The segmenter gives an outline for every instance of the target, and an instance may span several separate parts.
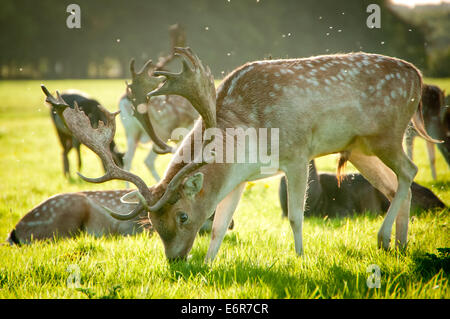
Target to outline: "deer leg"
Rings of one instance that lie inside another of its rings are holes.
[[[82,145],[78,142],[73,144],[75,144],[76,152],[77,152],[78,166],[78,171],[81,171],[82,164],[81,155],[80,146]]]
[[[69,154],[70,149],[64,148],[62,155],[63,159],[63,163],[64,175],[67,177],[71,176],[70,175],[70,169],[68,157],[68,152]]]
[[[212,227],[211,236],[211,241],[205,259],[206,262],[212,262],[217,254],[220,246],[231,222],[232,217],[241,197],[243,191],[245,187],[245,182],[240,184],[232,191],[220,202],[216,208],[215,215]]]
[[[401,155],[397,155],[399,164],[394,165],[390,162],[386,161],[396,169],[396,173],[384,163],[381,159],[376,156],[369,156],[356,152],[352,152],[349,159],[352,163],[371,184],[385,195],[390,200],[391,204],[378,234],[378,246],[388,250],[393,222],[396,221],[396,244],[402,246],[406,246],[410,207],[411,195],[410,187],[413,178],[417,170],[414,165],[401,150]],[[392,159],[396,158],[393,155]]]
[[[426,141],[427,150],[429,159],[431,172],[433,180],[436,180],[437,178],[435,164],[435,146],[433,143]]]
[[[152,147],[149,153],[144,162],[151,173],[156,182],[160,181],[160,177],[155,167],[155,161],[158,154],[154,152],[154,145],[152,145]]]
[[[412,127],[408,127],[408,128],[405,134],[405,144],[407,151],[408,156],[412,161],[413,159],[414,143],[414,139],[416,135],[415,131]]]
[[[294,236],[295,248],[297,255],[301,256],[303,253],[302,227],[304,216],[304,206],[306,194],[309,167],[307,159],[302,161],[297,161],[296,165],[288,168],[285,171],[287,182],[288,212],[288,219]]]
[[[131,167],[132,161],[134,157],[138,142],[139,138],[134,136],[132,137],[127,137],[127,150],[125,154],[123,159],[124,165],[123,169],[126,171],[130,171]],[[129,182],[126,182],[126,188],[129,188]]]

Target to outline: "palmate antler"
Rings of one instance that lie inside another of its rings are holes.
[[[98,128],[94,129],[85,113],[80,109],[76,103],[73,109],[64,101],[57,91],[57,98],[53,97],[44,85],[40,85],[43,91],[51,103],[59,106],[62,111],[62,116],[66,122],[68,128],[76,138],[99,156],[103,163],[106,171],[104,176],[97,178],[89,178],[84,176],[78,172],[79,176],[86,181],[94,183],[101,183],[115,179],[127,181],[132,183],[137,186],[139,192],[138,196],[140,200],[137,206],[128,214],[124,215],[116,213],[105,207],[112,217],[121,220],[128,220],[133,218],[145,211],[150,212],[157,212],[170,200],[181,184],[185,176],[200,167],[207,163],[202,162],[198,163],[194,162],[187,165],[177,173],[171,181],[160,199],[156,200],[144,181],[138,176],[122,169],[117,166],[113,160],[109,147],[109,145],[114,137],[116,128],[115,122],[115,118],[121,111],[111,113],[99,104],[100,110],[104,113],[107,119],[107,124],[99,120]],[[156,202],[153,206],[149,204]]]
[[[182,57],[183,69],[180,73],[173,73],[165,71],[154,71],[153,76],[164,76],[166,80],[163,85],[147,94],[148,97],[173,94],[182,96],[188,99],[201,116],[206,128],[211,128],[216,127],[216,95],[214,79],[208,66],[204,67],[197,55],[195,55],[189,47],[183,48],[174,48],[174,55]],[[189,61],[193,65],[193,70],[189,64]]]
[[[159,149],[154,151],[160,154],[174,153],[175,149],[171,147],[158,137],[150,120],[147,113],[147,105],[148,99],[145,94],[150,90],[152,90],[160,85],[163,80],[148,76],[149,71],[153,68],[152,60],[148,60],[141,69],[140,71],[136,72],[135,69],[135,61],[133,58],[130,62],[130,70],[132,78],[132,83],[130,84],[126,83],[127,87],[127,95],[132,97],[132,103],[134,107],[133,114],[143,127],[152,140],[157,145]]]

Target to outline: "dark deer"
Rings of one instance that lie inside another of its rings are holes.
[[[63,156],[63,163],[64,175],[69,178],[70,174],[70,169],[68,157],[68,153],[72,148],[76,149],[78,157],[78,170],[80,170],[82,165],[80,149],[80,143],[67,128],[57,108],[53,103],[54,101],[50,99],[46,99],[46,102],[51,105],[51,117],[55,126],[63,151],[62,158]],[[76,102],[83,111],[88,116],[93,127],[97,127],[99,121],[105,121],[105,116],[98,107],[100,104],[97,100],[90,98],[85,94],[81,92],[73,90],[71,90],[61,93],[61,96],[72,109]],[[114,141],[111,141],[110,148],[111,153],[115,162],[118,166],[123,167],[123,160],[124,154],[118,151],[117,147]]]
[[[422,112],[425,125],[428,134],[436,139],[443,140],[444,142],[436,145],[437,146],[450,168],[450,107],[446,104],[443,91],[438,86],[424,84],[422,91]],[[427,141],[426,144],[432,177],[436,181],[437,175],[435,165],[435,144]],[[414,139],[417,135],[417,133],[411,126],[406,137],[406,143],[408,155],[413,160],[413,143]]]
[[[379,191],[375,188],[360,174],[347,174],[343,180],[339,182],[335,174],[323,173],[318,174],[314,161],[311,161],[309,170],[307,199],[305,205],[305,212],[306,216],[327,217],[343,217],[355,215],[367,212],[375,214],[380,214],[387,211],[389,207],[389,200]],[[411,188],[412,193],[411,206],[411,210],[420,210],[441,209],[447,206],[429,189],[413,182]],[[282,177],[280,182],[279,193],[280,204],[282,209],[282,216],[287,217],[287,187],[285,177]]]

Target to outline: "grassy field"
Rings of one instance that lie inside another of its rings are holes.
[[[37,243],[20,247],[0,246],[0,298],[449,298],[448,275],[441,268],[448,267],[449,257],[439,253],[438,248],[450,247],[449,226],[449,210],[414,213],[410,227],[408,251],[404,254],[394,251],[385,252],[376,248],[376,235],[382,221],[382,216],[375,217],[368,214],[354,218],[326,219],[306,217],[304,232],[305,255],[301,259],[295,255],[292,233],[288,221],[282,218],[278,198],[278,179],[271,179],[248,185],[235,214],[235,229],[227,234],[215,261],[211,266],[203,263],[209,242],[209,236],[197,236],[189,261],[169,264],[165,259],[162,242],[157,235],[142,234],[138,236],[95,238],[85,235],[72,239]],[[124,182],[115,181],[100,185],[85,183],[75,176],[75,152],[70,154],[72,177],[69,181],[63,177],[61,151],[38,81],[7,81],[0,84],[0,240],[4,239],[21,217],[37,204],[56,193],[84,190],[124,188]],[[110,110],[116,110],[118,100],[125,88],[122,80],[70,80],[64,81],[44,81],[50,91],[76,88],[93,95]],[[441,155],[437,152],[438,181],[432,181],[423,140],[415,139],[415,161],[420,169],[415,181],[432,189],[446,204],[450,206],[450,172]],[[101,169],[100,161],[86,148],[82,148],[85,176],[99,176]],[[133,164],[133,171],[138,172],[149,183],[154,182],[143,163],[148,148],[140,147]],[[368,288],[366,281],[370,275],[366,269],[374,263],[381,269],[381,288]],[[331,156],[317,160],[319,170],[335,171],[336,159]],[[123,127],[119,123],[116,137],[120,150],[125,150],[125,137]],[[450,80],[427,79],[427,83],[435,83],[450,92]],[[169,160],[169,155],[158,158],[157,167],[162,174]],[[69,284],[75,278],[80,280],[77,287]]]

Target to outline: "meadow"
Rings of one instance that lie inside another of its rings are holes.
[[[375,237],[384,217],[366,213],[353,218],[305,218],[304,239],[305,255],[300,258],[295,255],[293,238],[288,220],[282,219],[278,196],[278,177],[248,184],[234,217],[235,229],[229,231],[213,264],[204,264],[203,260],[209,244],[209,235],[197,236],[189,261],[168,263],[164,255],[163,245],[157,234],[146,233],[129,237],[113,236],[98,238],[82,234],[73,239],[39,242],[25,246],[0,245],[0,298],[449,298],[448,275],[449,266],[450,228],[449,210],[413,212],[411,218],[408,249],[404,252],[378,250]],[[87,190],[124,188],[124,182],[114,181],[99,185],[87,183],[76,176],[76,159],[74,150],[70,155],[72,178],[63,178],[61,148],[39,85],[41,81],[1,81],[0,88],[0,241],[4,240],[21,217],[40,202],[57,193]],[[60,80],[43,82],[50,91],[76,88],[90,94],[111,110],[118,109],[118,101],[124,90],[124,82],[120,80]],[[423,139],[416,138],[415,143],[414,158],[419,170],[415,181],[431,189],[446,205],[450,205],[450,171],[440,153],[436,151],[438,180],[432,181]],[[99,159],[84,146],[82,150],[83,166],[81,170],[85,176],[99,176],[102,171]],[[143,161],[148,151],[148,145],[139,147],[131,169],[150,184],[154,182]],[[371,273],[367,271],[370,265],[377,265],[381,271],[380,288],[369,288],[367,282]],[[335,171],[337,157],[329,156],[316,160],[319,171]],[[126,147],[124,130],[118,119],[116,141],[123,152]],[[450,79],[426,79],[426,83],[433,83],[450,92]],[[171,156],[165,155],[158,158],[156,165],[159,172],[163,172]],[[354,170],[349,164],[347,172]]]

